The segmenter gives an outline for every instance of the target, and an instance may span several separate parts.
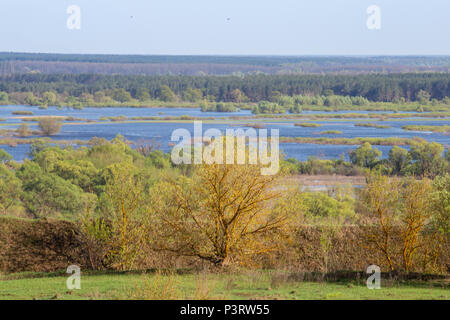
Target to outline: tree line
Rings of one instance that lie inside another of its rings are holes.
[[[0,81],[0,91],[8,94],[20,92],[30,92],[40,97],[44,92],[53,92],[60,95],[79,97],[86,94],[94,95],[98,92],[105,91],[123,90],[133,98],[138,98],[143,95],[148,95],[152,98],[157,99],[166,94],[167,88],[176,96],[182,97],[189,94],[188,90],[195,90],[205,99],[223,102],[246,100],[251,102],[270,101],[280,96],[328,96],[333,95],[359,97],[373,101],[386,102],[419,101],[424,98],[442,100],[450,96],[450,75],[446,73],[411,73],[407,74],[336,75],[263,75],[229,76],[146,76],[124,75],[72,74],[15,74],[2,77]]]

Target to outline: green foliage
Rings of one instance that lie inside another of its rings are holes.
[[[232,104],[230,103],[224,103],[220,102],[213,105],[209,103],[203,102],[201,106],[201,110],[204,112],[234,112],[236,111],[236,107]]]
[[[15,175],[14,171],[9,168],[4,164],[0,162],[0,211],[2,214],[6,214],[8,209],[15,204],[19,202],[22,190],[21,187],[21,182]],[[0,152],[4,150],[0,150]]]
[[[189,88],[185,91],[184,91],[182,96],[184,101],[195,102],[201,101],[203,98],[203,94],[202,90],[198,89]]]
[[[247,101],[255,102],[266,101],[276,102],[292,112],[299,112],[307,107],[323,107],[330,109],[345,107],[362,108],[370,107],[369,101],[394,103],[398,109],[404,109],[404,104],[414,100],[418,102],[410,105],[416,110],[420,102],[424,110],[449,108],[445,98],[450,96],[447,73],[388,73],[390,74],[318,75],[311,74],[247,75],[242,77],[230,76],[176,76],[166,75],[156,76],[80,74],[16,74],[9,76],[2,81],[2,91],[10,95],[9,100],[24,104],[22,94],[33,92],[33,97],[28,97],[26,104],[39,105],[38,97],[42,97],[45,92],[64,92],[81,100],[82,94],[94,94],[95,101],[107,102],[114,89],[124,89],[140,100],[138,90],[144,88],[152,97],[156,97],[162,101],[170,101],[177,96],[183,96],[186,90],[201,90],[204,97],[215,97],[213,101],[234,102],[239,103]],[[286,104],[278,100],[287,95],[295,98]],[[439,100],[438,105],[423,104],[431,99]],[[58,100],[62,100],[63,95],[59,94]],[[103,97],[96,92],[104,92]],[[190,95],[188,91],[186,98]]]
[[[82,212],[91,199],[88,194],[86,194],[78,187],[54,174],[46,172],[35,163],[29,161],[25,161],[21,168],[18,170],[17,175],[22,182],[23,192],[22,203],[30,214],[36,218],[51,216],[58,213],[69,216],[76,212]]]
[[[148,90],[147,90],[143,88],[139,88],[137,91],[136,96],[137,99],[142,102],[148,101],[152,98],[151,97],[149,93]]]
[[[252,111],[255,114],[274,114],[285,113],[285,111],[279,104],[272,102],[264,101],[262,101],[258,103],[258,105],[253,108]]]
[[[392,174],[396,174],[396,175],[404,173],[408,166],[410,161],[408,150],[401,148],[397,146],[393,146],[389,153],[389,157],[388,160],[389,166],[392,170]]]
[[[4,150],[2,149],[0,149],[0,162],[2,163],[6,163],[12,160],[13,159],[11,155]]]
[[[131,94],[124,89],[122,88],[118,88],[120,89],[115,89],[112,96],[114,100],[121,102],[126,102],[131,100]]]
[[[47,91],[43,93],[42,98],[42,103],[47,105],[51,105],[51,106],[55,105],[57,98],[56,94],[55,93],[50,91]]]
[[[7,92],[1,91],[0,92],[0,105],[5,105],[9,103],[9,97]]]
[[[109,255],[110,263],[115,269],[124,270],[132,270],[136,265],[136,261],[142,252],[140,248],[144,240],[143,215],[145,208],[145,200],[144,185],[137,173],[137,169],[131,162],[114,163],[103,170],[103,178],[106,182],[101,195],[99,203],[99,210],[102,216],[109,221],[111,228],[111,238],[107,240],[111,248]]]
[[[429,103],[430,101],[431,94],[428,92],[424,90],[420,90],[416,95],[416,100],[420,102],[420,103],[425,105]]]
[[[306,122],[304,123],[295,123],[294,126],[307,127],[320,127],[323,125],[315,123]]]
[[[355,150],[350,152],[350,158],[352,163],[361,167],[366,168],[372,168],[378,163],[378,159],[382,153],[377,149],[372,147],[371,143],[366,142],[360,146]]]
[[[411,149],[409,153],[411,158],[413,162],[410,169],[411,173],[417,175],[430,177],[432,178],[439,174],[448,170],[448,162],[445,161],[443,157],[444,148],[441,144],[434,142],[429,143],[412,143]]]
[[[334,160],[327,160],[319,159],[315,157],[311,157],[306,161],[299,161],[293,158],[289,158],[281,162],[282,167],[289,173],[293,174],[297,173],[310,175],[327,174],[354,175],[361,175],[361,170],[356,166],[351,163],[346,161],[342,158]]]
[[[28,92],[24,101],[26,104],[34,106],[39,104],[39,100],[32,92]]]
[[[432,223],[433,227],[439,231],[444,237],[448,237],[450,234],[450,174],[447,174],[444,176],[435,177],[437,178],[433,181],[433,192],[431,196],[431,206],[434,211],[432,218]]]
[[[307,222],[322,224],[323,223],[327,224],[333,221],[342,223],[343,221],[352,222],[356,219],[355,208],[354,210],[355,200],[353,194],[353,189],[348,186],[346,187],[337,187],[333,190],[331,190],[327,193],[323,192],[306,192],[302,194],[300,201],[302,204],[304,216]]]
[[[161,86],[158,92],[157,96],[159,100],[167,102],[171,102],[176,100],[176,98],[175,93],[166,85],[162,85],[164,86]]]
[[[8,170],[3,172],[2,179],[4,194],[16,194],[14,204],[25,208],[27,213],[34,218],[63,216],[71,219],[75,219],[88,208],[94,207],[95,211],[102,211],[105,197],[105,185],[111,182],[110,175],[114,167],[132,166],[135,175],[140,177],[142,186],[147,190],[163,175],[176,176],[182,169],[172,167],[169,154],[165,154],[159,150],[150,150],[143,155],[130,147],[128,143],[122,136],[118,135],[115,139],[108,141],[104,139],[94,138],[89,141],[90,147],[79,147],[81,148],[51,146],[46,140],[40,140],[32,144],[30,154],[32,160],[27,160],[22,164],[8,161],[12,159],[4,150],[0,149],[0,158],[8,165]],[[7,181],[12,181],[10,185],[13,191],[9,193],[5,190],[8,185]],[[125,188],[123,192],[132,192]],[[13,203],[4,199],[4,203]],[[102,199],[97,203],[98,198]]]

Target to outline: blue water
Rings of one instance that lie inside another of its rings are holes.
[[[426,120],[419,118],[412,121],[376,121],[377,124],[385,124],[393,128],[382,129],[354,126],[358,122],[365,122],[364,120],[327,122],[323,121],[313,121],[322,125],[321,127],[309,128],[293,126],[295,122],[302,121],[279,122],[275,120],[270,123],[262,123],[266,129],[279,129],[280,136],[293,137],[340,137],[344,138],[365,137],[396,137],[405,138],[420,137],[429,141],[436,141],[448,147],[450,143],[450,135],[436,133],[407,131],[400,128],[404,125],[439,125],[450,124],[450,118],[444,121],[432,120]],[[76,125],[68,123],[63,126],[60,133],[51,138],[57,140],[68,140],[77,139],[86,141],[94,137],[112,139],[119,133],[132,141],[137,141],[141,139],[152,140],[158,143],[163,151],[167,152],[172,149],[169,144],[172,132],[179,128],[185,128],[193,134],[193,123],[116,123],[92,124]],[[12,125],[0,127],[1,128],[12,128],[22,121],[10,113],[16,110],[29,110],[34,112],[34,116],[41,116],[58,115],[97,120],[101,117],[123,115],[128,117],[149,116],[177,116],[186,115],[200,117],[213,117],[246,116],[252,114],[247,110],[230,113],[202,112],[198,109],[186,108],[88,108],[81,110],[57,110],[54,106],[42,111],[36,107],[22,106],[0,106],[0,118],[6,118],[3,122]],[[340,145],[329,145],[282,143],[280,148],[285,156],[295,158],[302,161],[311,156],[327,159],[337,158],[343,154],[347,160],[349,150],[354,150],[358,146]],[[0,148],[4,149],[19,161],[27,157],[30,145],[18,145],[14,147],[2,145]],[[240,126],[225,124],[211,124],[203,123],[203,131],[212,128],[216,128],[224,132],[228,127],[236,128]],[[343,134],[333,135],[324,135],[318,133],[328,130],[341,130]],[[375,146],[383,153],[383,157],[387,157],[391,146]],[[244,120],[250,123],[257,123],[253,120]],[[341,111],[336,113],[355,112],[353,111]],[[36,125],[30,125],[34,129]]]

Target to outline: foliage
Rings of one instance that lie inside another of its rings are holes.
[[[286,221],[286,215],[272,215],[268,207],[268,203],[279,196],[278,192],[273,191],[277,176],[261,176],[259,165],[203,165],[196,170],[193,178],[182,178],[160,183],[152,194],[154,200],[156,231],[160,240],[153,244],[160,249],[175,252],[180,255],[193,256],[209,261],[216,265],[222,266],[234,263],[248,263],[253,255],[266,253],[276,249],[276,241],[267,242],[268,237],[272,236],[283,227]]]
[[[100,199],[100,211],[102,216],[109,222],[111,230],[111,237],[107,241],[110,248],[109,256],[112,267],[119,270],[131,270],[136,267],[136,263],[140,253],[141,253],[140,246],[144,239],[145,231],[142,221],[142,211],[144,207],[144,192],[143,185],[136,174],[136,169],[131,163],[123,162],[108,166],[105,170],[103,175],[106,182],[103,192]]]
[[[61,129],[62,125],[62,124],[59,120],[51,118],[42,118],[41,120],[40,118],[38,125],[43,135],[49,136],[52,135],[59,133]]]
[[[382,153],[377,149],[372,147],[371,143],[365,142],[355,150],[350,152],[350,158],[352,163],[364,168],[373,168],[377,164],[378,160]]]
[[[158,92],[157,95],[158,99],[159,99],[166,102],[175,101],[176,97],[174,93],[167,85],[164,85],[160,87]]]
[[[29,161],[25,161],[18,171],[17,176],[22,182],[23,191],[21,200],[26,209],[33,217],[38,218],[49,216],[56,213],[60,213],[69,215],[75,212],[82,212],[90,200],[89,194],[85,194],[81,189],[60,177],[55,174],[46,172],[35,163]]]
[[[22,190],[21,181],[15,176],[14,172],[10,169],[4,164],[0,162],[0,211],[2,214],[6,214],[8,209],[15,204],[19,202]]]
[[[429,179],[416,180],[410,177],[402,179],[391,179],[378,173],[371,173],[368,177],[368,183],[362,194],[362,200],[366,207],[368,216],[373,224],[367,231],[367,241],[373,248],[383,254],[390,270],[401,270],[409,272],[421,265],[423,273],[429,268],[435,268],[440,252],[446,226],[445,217],[449,213],[444,213],[441,201],[446,202],[440,197],[447,197],[440,189],[445,180],[438,180],[434,186]]]
[[[435,142],[429,143],[414,143],[411,145],[410,156],[412,160],[411,168],[411,172],[416,175],[424,176],[433,178],[448,169],[448,165],[442,156],[444,151],[444,147],[440,144]]]
[[[28,124],[22,123],[16,130],[17,135],[21,137],[26,137],[31,135],[32,133],[30,129]]]

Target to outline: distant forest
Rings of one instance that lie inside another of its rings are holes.
[[[35,74],[17,74],[0,77],[0,92],[31,92],[39,96],[46,92],[50,91],[68,96],[79,97],[85,94],[94,94],[99,91],[119,89],[124,89],[134,98],[140,96],[144,90],[151,98],[160,96],[162,87],[169,87],[176,95],[181,96],[188,90],[198,89],[203,97],[211,97],[217,101],[233,101],[233,92],[240,91],[250,102],[257,102],[265,100],[271,100],[274,96],[285,95],[291,96],[298,95],[314,96],[335,94],[344,96],[363,97],[371,101],[392,102],[420,100],[421,95],[426,94],[428,99],[434,99],[441,100],[450,96],[450,73],[416,73],[382,74],[338,75],[258,75],[224,76],[176,76],[172,75],[156,76],[121,75],[69,74]]]
[[[153,55],[90,55],[68,54],[16,53],[0,53],[0,76],[21,73],[42,73],[49,74],[58,73],[81,74],[87,73],[100,74],[151,75],[221,75],[244,74],[320,74],[324,73],[341,74],[393,73],[426,72],[450,72],[450,56],[379,56],[369,57],[298,56],[175,56]]]

